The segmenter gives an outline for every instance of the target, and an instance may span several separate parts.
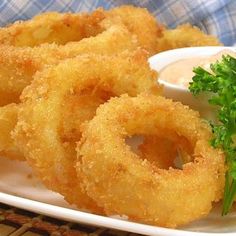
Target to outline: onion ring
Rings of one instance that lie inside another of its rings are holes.
[[[38,46],[44,43],[55,43],[59,45],[63,45],[69,42],[74,41],[78,41],[84,38],[94,36],[102,32],[104,30],[98,25],[105,17],[104,11],[102,9],[98,9],[90,14],[86,13],[78,13],[74,14],[70,13],[46,12],[36,16],[29,20],[25,21],[18,21],[12,24],[7,27],[0,28],[0,44],[11,45],[18,47],[26,47],[24,46],[33,47]]]
[[[19,97],[22,91],[32,80],[34,74],[38,71],[43,69],[45,65],[55,65],[61,60],[74,57],[80,54],[86,53],[109,54],[115,54],[127,50],[135,50],[137,47],[136,40],[122,25],[115,25],[95,37],[84,39],[79,42],[73,42],[60,46],[53,44],[45,44],[38,47],[32,47],[22,48],[4,45],[0,45],[0,74],[1,78],[0,93],[0,97],[4,97],[6,99],[0,100],[0,105],[4,105],[13,102],[19,102]]]
[[[114,8],[108,11],[108,20],[113,20],[111,21],[117,20],[117,18],[125,25],[132,34],[136,35],[138,40],[139,44],[140,47],[145,49],[152,55],[156,54],[157,52],[157,39],[161,37],[164,29],[164,26],[159,23],[148,11],[147,9],[138,7],[124,5],[116,8]]]
[[[201,46],[221,46],[222,44],[216,37],[212,35],[208,35],[203,32],[198,28],[190,25],[191,24],[183,24],[185,25],[180,25],[174,29],[167,29],[163,31],[162,36],[157,39],[157,45],[156,52],[159,52],[173,49],[178,48],[188,47]]]
[[[45,43],[54,43],[62,45],[72,41],[78,41],[84,38],[94,36],[102,32],[103,30],[99,24],[105,17],[104,11],[102,9],[98,9],[90,14],[86,13],[78,13],[74,14],[70,13],[46,12],[36,16],[29,20],[25,21],[18,21],[12,24],[7,27],[0,28],[0,43],[3,44],[12,45],[18,47],[22,47],[27,46],[31,47],[38,46]]]
[[[122,6],[109,11],[98,9],[91,14],[47,13],[37,16],[28,21],[17,22],[5,28],[0,28],[0,75],[1,79],[0,88],[0,106],[8,104],[12,102],[19,102],[19,97],[23,88],[29,84],[36,71],[40,70],[46,65],[57,64],[60,59],[71,58],[83,53],[113,54],[118,53],[124,50],[134,50],[139,46],[147,50],[153,55],[156,51],[156,38],[161,35],[162,29],[156,21],[153,16],[150,15],[146,9],[129,6]],[[136,19],[143,19],[142,23]],[[141,24],[142,30],[139,29]]]
[[[139,46],[147,50],[152,54],[156,54],[156,39],[162,35],[163,27],[156,20],[146,9],[132,6],[125,6],[125,5],[105,11],[101,8],[99,8],[90,14],[86,13],[82,13],[78,14],[50,12],[39,15],[27,21],[21,21],[4,28],[0,28],[0,43],[19,47],[26,46],[38,46],[44,43],[54,43],[62,45],[72,41],[79,41],[85,38],[94,37],[106,30],[112,25],[122,24],[127,28],[130,33],[136,35],[139,42]]]
[[[0,106],[15,102],[19,103],[19,97],[22,91],[32,80],[35,73],[43,69],[45,65],[54,65],[66,58],[74,57],[79,54],[82,54],[87,52],[91,52],[95,54],[114,54],[125,50],[126,49],[133,50],[137,47],[135,38],[123,27],[118,25],[112,26],[106,31],[95,37],[88,38],[77,43],[69,43],[65,46],[49,45],[44,45],[32,48],[19,48],[3,45],[0,46],[0,73],[1,77],[0,94]],[[8,125],[2,133],[3,135],[0,139],[1,152],[6,156],[20,160],[24,160],[23,156],[14,144],[14,141],[10,137],[10,133],[6,134],[6,131],[11,131]],[[10,121],[12,128],[16,120],[15,118],[11,120],[13,111],[5,112],[11,107],[7,106],[4,110],[4,119],[8,119],[8,124]],[[4,127],[6,124],[4,120],[0,120],[0,126]],[[9,148],[15,151],[14,155],[9,152]],[[5,151],[3,147],[7,148]]]
[[[144,223],[168,227],[175,227],[197,219],[208,213],[212,207],[212,202],[216,200],[219,193],[223,189],[224,179],[224,157],[222,151],[214,149],[210,146],[209,141],[211,134],[210,128],[199,117],[198,113],[179,103],[160,97],[149,95],[142,95],[132,98],[124,95],[119,98],[113,98],[106,104],[102,105],[97,109],[96,116],[90,121],[83,125],[83,134],[78,149],[78,157],[77,170],[83,181],[87,194],[97,202],[98,206],[103,207],[107,215],[125,215],[131,220]],[[193,161],[184,165],[182,170],[171,168],[167,170],[154,168],[150,162],[141,160],[125,143],[125,137],[135,135],[156,135],[160,129],[185,137],[194,148]]]
[[[47,68],[41,72],[37,73],[32,84],[23,91],[22,100],[22,104],[19,112],[18,121],[15,131],[14,136],[19,147],[28,161],[47,187],[62,194],[68,202],[76,204],[80,208],[84,208],[96,212],[102,211],[82,190],[80,184],[80,179],[76,177],[76,172],[74,167],[74,163],[76,159],[75,142],[80,140],[81,135],[80,124],[95,115],[97,106],[96,102],[103,103],[112,96],[117,96],[124,93],[134,96],[141,92],[151,92],[155,94],[159,93],[159,88],[156,82],[156,73],[150,70],[147,60],[147,53],[141,49],[132,53],[126,52],[113,56],[97,55],[93,54],[89,55],[82,55],[75,58],[66,60],[53,67]],[[76,110],[83,114],[77,121],[71,118]],[[82,107],[83,99],[80,98],[91,97],[91,104],[85,100]],[[67,113],[68,129],[66,128],[67,122],[63,122]]]

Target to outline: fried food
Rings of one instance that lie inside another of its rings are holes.
[[[19,102],[19,97],[22,91],[32,80],[34,74],[38,71],[43,69],[45,65],[53,65],[66,58],[71,58],[83,53],[106,54],[114,54],[126,50],[135,50],[137,47],[136,40],[123,26],[115,25],[97,36],[82,40],[76,44],[72,42],[62,46],[60,46],[53,44],[45,44],[38,47],[32,47],[22,48],[4,45],[0,45],[0,78],[1,82],[0,87],[0,96],[4,97],[4,99],[0,101],[0,105],[4,105],[13,102]]]
[[[102,8],[99,8],[90,14],[86,13],[75,13],[77,14],[67,13],[49,12],[36,16],[30,20],[17,22],[9,26],[0,29],[0,43],[20,47],[28,46],[31,47],[38,46],[44,43],[55,43],[60,45],[64,45],[69,42],[74,41],[79,41],[85,38],[94,37],[108,29],[113,25],[122,24],[128,29],[131,34],[136,35],[139,42],[139,46],[147,50],[153,55],[156,51],[156,38],[160,36],[163,28],[146,9],[132,6],[121,6],[105,12]]]
[[[209,143],[211,132],[207,124],[199,118],[199,114],[178,102],[174,102],[165,98],[151,95],[142,95],[132,98],[126,95],[117,98],[113,98],[97,109],[96,116],[90,121],[83,125],[82,138],[78,146],[78,158],[77,169],[80,176],[83,172],[82,178],[87,194],[103,209],[107,215],[125,215],[131,220],[154,225],[169,227],[175,227],[189,222],[208,214],[219,193],[222,189],[224,178],[224,157],[222,152],[211,147]],[[157,169],[149,162],[141,159],[125,144],[125,137],[135,135],[156,135],[160,129],[185,137],[194,148],[192,156],[193,161],[183,165],[183,169]]]
[[[74,166],[76,158],[76,141],[80,141],[81,133],[80,126],[82,122],[92,118],[95,114],[97,106],[106,101],[113,96],[118,96],[124,93],[134,96],[141,92],[149,92],[157,95],[160,91],[156,81],[156,73],[150,70],[147,60],[147,53],[143,50],[138,50],[132,53],[126,52],[121,54],[110,56],[92,54],[82,55],[72,59],[65,60],[57,65],[47,68],[36,74],[35,78],[31,85],[24,90],[16,128],[14,134],[18,146],[22,151],[27,160],[48,188],[53,190],[62,194],[68,202],[75,204],[81,209],[85,208],[93,212],[102,213],[102,208],[97,207],[93,200],[84,193],[81,188],[80,178],[76,178],[76,172]]]
[[[157,48],[157,44],[156,42],[157,38],[161,37],[164,27],[149,13],[147,9],[132,6],[128,6],[124,5],[110,10],[108,11],[109,19],[115,20],[119,19],[128,29],[132,34],[136,35],[140,46],[141,47],[147,50],[152,55],[156,53],[157,51],[156,46]]]
[[[22,47],[27,46],[31,47],[38,46],[44,43],[55,43],[61,45],[65,44],[72,41],[79,41],[84,38],[92,37],[102,32],[103,30],[99,24],[105,17],[103,9],[98,9],[90,14],[88,13],[75,13],[77,14],[67,13],[49,12],[38,15],[29,20],[25,21],[18,21],[12,24],[7,27],[0,28],[0,43],[3,44],[12,45],[18,47]]]
[[[74,14],[46,13],[36,17],[31,20],[22,22],[18,22],[6,28],[0,29],[0,57],[0,107],[13,102],[19,104],[19,98],[22,91],[26,86],[30,84],[35,73],[41,70],[47,65],[54,65],[67,58],[72,58],[80,54],[88,53],[101,54],[115,54],[125,50],[133,51],[140,45],[153,51],[153,41],[159,33],[159,27],[153,17],[149,16],[148,12],[144,9],[132,7],[121,7],[131,14],[126,21],[120,15],[123,10],[114,9],[112,12],[106,12],[101,9],[97,10],[91,14]],[[134,15],[137,18],[145,16],[147,27],[150,31],[150,37],[146,40],[141,39],[141,33],[138,28],[139,24],[134,21],[133,28],[131,22]],[[14,143],[12,139],[9,145]],[[136,33],[141,40],[137,39]],[[123,21],[127,26],[123,26]],[[69,42],[77,40],[77,42]],[[17,148],[12,146],[13,149]]]
[[[24,87],[28,85],[36,71],[40,70],[46,65],[56,64],[61,60],[74,57],[84,53],[113,54],[118,53],[124,50],[135,50],[138,46],[146,49],[151,55],[161,51],[178,47],[202,45],[219,45],[218,41],[212,36],[208,36],[204,34],[199,30],[188,25],[182,26],[174,30],[166,30],[150,15],[146,9],[129,6],[123,6],[107,11],[99,9],[90,14],[78,14],[46,13],[36,17],[31,20],[13,24],[6,28],[0,29],[0,61],[0,106],[15,102],[19,102],[19,97]]]
[[[179,25],[176,29],[165,29],[162,33],[162,37],[157,38],[157,47],[156,52],[159,52],[173,49],[178,48],[188,47],[199,46],[221,46],[222,44],[216,37],[212,35],[208,35],[203,32],[198,28],[190,25],[190,24]]]
[[[221,152],[210,148],[207,141],[210,136],[208,128],[199,120],[198,115],[179,104],[154,96],[161,94],[161,89],[156,82],[156,73],[150,70],[147,61],[148,56],[164,50],[185,46],[208,45],[219,45],[218,41],[190,26],[181,26],[174,30],[165,29],[144,9],[131,6],[122,6],[108,11],[98,9],[90,14],[54,13],[46,13],[24,22],[17,22],[5,28],[0,28],[0,107],[0,125],[1,129],[0,142],[0,154],[18,160],[26,160],[48,188],[62,194],[69,203],[77,205],[81,209],[101,214],[115,214],[126,215],[132,220],[162,226],[175,227],[198,218],[208,213],[211,208],[211,202],[221,199],[223,188],[224,161]],[[140,158],[124,143],[126,137],[137,133],[145,136],[144,143],[139,146]],[[94,118],[97,108],[112,97],[120,96],[125,93],[132,97],[145,92],[153,95],[141,95],[136,98],[125,96],[112,100],[98,110],[98,115]],[[182,169],[174,169],[174,160],[179,153],[184,159]],[[76,144],[84,135],[78,147],[78,162],[76,165]],[[24,88],[21,100],[19,98]]]

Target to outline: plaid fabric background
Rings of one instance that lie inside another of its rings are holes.
[[[124,4],[130,4],[147,8],[155,16],[163,23],[169,27],[174,27],[179,24],[188,22],[199,27],[207,33],[216,35],[224,44],[229,46],[236,43],[236,0],[2,0],[0,3],[0,25],[3,26],[14,21],[18,20],[31,18],[38,13],[48,11],[55,11],[64,12],[69,11],[73,12],[86,11],[91,11],[99,7],[104,7],[105,9]]]

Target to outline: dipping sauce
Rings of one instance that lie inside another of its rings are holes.
[[[231,56],[236,58],[236,53],[230,50],[222,50],[222,51],[214,55],[210,56],[202,56],[184,59],[179,60],[170,64],[162,69],[159,73],[159,79],[162,80],[166,81],[172,84],[175,84],[179,86],[184,88],[188,88],[189,86],[189,82],[191,82],[194,75],[193,70],[194,67],[196,67],[200,66],[206,70],[210,71],[210,64],[222,59],[222,55],[231,55]]]

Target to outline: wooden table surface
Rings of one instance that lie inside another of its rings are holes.
[[[85,235],[94,236],[139,236],[136,234],[108,229],[95,227],[82,224],[72,223],[64,221],[41,215],[31,212],[27,211],[4,204],[0,203],[0,236],[87,236]]]

